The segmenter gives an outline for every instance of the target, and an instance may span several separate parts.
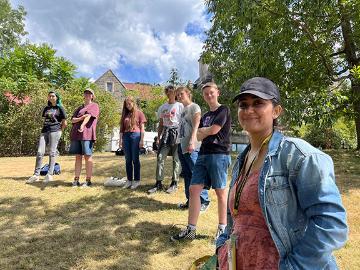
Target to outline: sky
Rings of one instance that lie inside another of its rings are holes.
[[[170,76],[171,68],[177,68],[181,79],[195,81],[198,76],[198,62],[206,36],[204,32],[211,27],[203,0],[60,0],[10,0],[13,9],[22,4],[27,12],[25,23],[25,28],[28,33],[26,37],[30,42],[38,44],[43,43],[51,44],[57,51],[57,56],[63,56],[77,66],[77,76],[84,76],[95,80],[110,68],[122,82],[164,83]]]

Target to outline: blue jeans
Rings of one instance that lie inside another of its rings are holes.
[[[53,132],[49,132],[41,133],[39,141],[36,159],[36,163],[35,168],[34,175],[40,175],[40,169],[41,171],[43,157],[45,153],[46,147],[47,145],[49,148],[49,167],[48,174],[53,175],[54,168],[56,160],[56,158],[58,154],[57,148],[62,132],[60,129],[59,131]]]
[[[140,166],[139,153],[140,151],[139,144],[141,136],[140,132],[125,132],[123,135],[124,150],[126,163],[126,168],[127,180],[130,181],[140,181]]]
[[[212,187],[214,189],[225,189],[227,182],[227,172],[230,165],[231,161],[230,155],[226,154],[205,154],[203,155],[199,155],[194,168],[194,173],[192,178],[191,185],[201,184],[204,185],[204,188],[209,189]]]
[[[198,156],[198,151],[194,151],[190,153],[186,153],[184,154],[182,153],[181,144],[179,144],[178,149],[178,153],[179,159],[181,163],[185,186],[185,195],[188,203],[189,199],[189,189],[193,172],[194,167]],[[204,189],[203,189],[200,195],[201,203],[202,204],[209,204],[210,200],[208,196],[208,190]]]

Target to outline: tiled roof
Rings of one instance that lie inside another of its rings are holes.
[[[152,86],[148,84],[136,83],[123,83],[125,86],[127,90],[136,90],[140,92],[140,98],[143,99],[147,100],[152,98],[151,89],[152,91]]]

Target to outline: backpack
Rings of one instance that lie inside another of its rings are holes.
[[[40,175],[43,175],[41,176],[47,175],[49,168],[49,164],[45,164],[41,169],[40,171]],[[61,172],[60,164],[59,163],[55,163],[54,167],[54,171],[53,174],[55,175],[59,175]]]
[[[120,156],[124,156],[125,154],[123,149],[119,148],[115,151],[115,155]]]

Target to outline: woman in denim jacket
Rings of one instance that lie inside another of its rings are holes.
[[[330,157],[301,139],[284,137],[280,132],[274,130],[276,119],[281,115],[280,97],[278,88],[273,82],[265,78],[255,77],[245,82],[240,88],[240,92],[234,99],[238,104],[238,120],[243,129],[248,132],[250,139],[250,144],[247,148],[238,158],[233,170],[228,199],[227,227],[224,233],[218,238],[216,247],[220,269],[288,269],[292,270],[305,269],[338,269],[332,251],[343,246],[347,239],[348,230],[345,210],[342,204],[340,194],[335,182],[334,166]]]

